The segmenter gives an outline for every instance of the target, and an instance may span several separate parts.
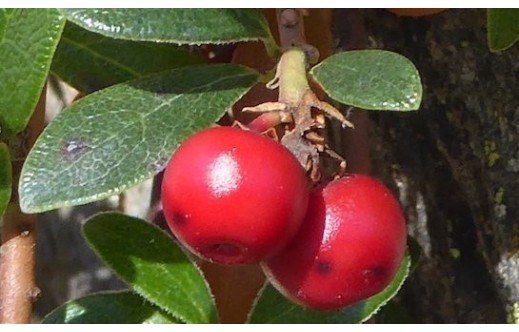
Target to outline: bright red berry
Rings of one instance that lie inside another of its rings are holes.
[[[263,263],[263,268],[273,285],[290,299],[304,306],[320,310],[337,309],[365,299],[381,291],[388,285],[395,275],[403,258],[406,246],[406,231],[405,220],[399,203],[388,189],[380,181],[365,175],[351,175],[330,183],[311,194],[306,218],[294,239],[276,256]]]
[[[304,171],[295,157],[285,147],[262,135],[232,127],[216,127],[204,130],[190,137],[176,150],[165,171],[162,188],[162,202],[165,216],[169,226],[180,242],[197,255],[208,260],[224,264],[234,264],[258,262],[273,255],[283,248],[295,234],[302,223],[308,204],[309,188]]]

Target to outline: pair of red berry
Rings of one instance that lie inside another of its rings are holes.
[[[308,181],[302,168],[291,152],[276,142],[259,134],[230,127],[217,127],[204,130],[187,139],[175,152],[165,172],[162,190],[163,210],[169,226],[180,242],[192,252],[205,259],[222,264],[240,264],[261,262],[264,270],[269,279],[285,296],[302,305],[316,309],[337,309],[364,299],[383,290],[393,278],[404,255],[406,239],[405,221],[399,204],[390,191],[376,179],[363,175],[350,175],[310,192]]]

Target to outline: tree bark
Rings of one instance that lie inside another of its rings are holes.
[[[517,91],[519,84],[518,65],[519,49],[517,45],[501,53],[491,53],[487,47],[485,10],[453,9],[439,14],[421,18],[399,17],[381,9],[359,10],[364,20],[370,48],[390,50],[408,57],[419,69],[424,88],[422,105],[418,112],[370,112],[370,119],[373,129],[370,136],[373,172],[390,184],[399,195],[407,215],[409,233],[421,244],[423,256],[417,269],[407,281],[397,301],[408,320],[419,323],[489,323],[518,322],[519,308],[519,187],[517,183],[519,168],[519,102]],[[340,18],[342,14],[339,9],[335,14],[335,24],[338,32],[339,46],[351,39]]]

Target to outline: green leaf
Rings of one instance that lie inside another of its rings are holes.
[[[487,37],[490,50],[494,52],[504,50],[510,47],[519,40],[519,8],[491,8],[487,10]]]
[[[181,44],[216,44],[255,40],[272,40],[271,34],[266,20],[259,9],[223,9],[217,8],[195,9],[154,9],[150,8],[142,9],[96,9],[90,8],[88,9],[61,9],[68,19],[86,29],[114,38],[144,41],[165,42]]]
[[[409,111],[418,109],[422,98],[422,87],[419,74],[412,62],[403,56],[395,53],[381,50],[362,50],[339,53],[326,59],[311,70],[311,74],[331,98],[341,103],[368,110],[384,110]]]
[[[25,213],[35,213],[69,205],[76,205],[102,199],[121,192],[161,171],[178,145],[188,136],[212,124],[255,83],[259,74],[247,68],[229,64],[185,67],[153,75],[146,78],[117,85],[86,96],[61,113],[44,131],[29,154],[22,170],[19,193],[21,208]]]
[[[250,318],[250,323],[284,323],[301,324],[305,323],[314,324],[321,324],[328,323],[338,324],[361,323],[367,320],[392,298],[399,290],[408,275],[410,263],[410,256],[406,254],[395,277],[391,283],[381,292],[366,300],[339,310],[333,311],[317,311],[304,308],[291,302],[278,292],[274,287],[269,284],[266,286],[259,298]]]
[[[187,49],[172,45],[147,42],[135,42],[110,38],[85,30],[74,24],[66,25],[54,57],[51,70],[68,83],[80,91],[89,93],[111,85],[142,77],[149,74],[192,64],[202,63],[203,59],[190,54]]]
[[[411,264],[409,270],[409,274],[412,274],[416,269],[419,265],[423,256],[423,250],[419,242],[414,238],[408,235],[407,240],[407,250],[409,254],[411,262]]]
[[[43,319],[42,323],[47,324],[158,324],[179,323],[174,319],[154,305],[148,302],[138,295],[130,291],[122,291],[120,292],[106,292],[89,295],[66,303],[54,310]]]
[[[2,8],[1,10],[0,8],[0,42],[2,41],[5,31],[7,25],[8,15],[7,9]]]
[[[2,135],[14,134],[23,130],[28,122],[36,105],[47,76],[53,55],[62,31],[65,20],[56,9],[16,9],[8,12],[2,8],[0,12],[0,59],[0,126]]]
[[[9,151],[7,146],[3,143],[0,142],[0,221],[10,200],[11,195],[12,181],[12,170]]]
[[[83,228],[84,236],[99,256],[118,276],[132,287],[137,293],[174,316],[187,323],[205,323],[216,322],[216,310],[209,289],[197,267],[192,263],[170,237],[156,227],[142,220],[116,213],[106,213],[98,215],[87,221]]]

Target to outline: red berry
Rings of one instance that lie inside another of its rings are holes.
[[[376,179],[363,175],[351,175],[330,183],[311,194],[306,218],[294,239],[276,256],[263,263],[263,268],[273,285],[290,299],[304,306],[320,310],[337,309],[365,299],[381,291],[388,285],[395,275],[403,258],[406,246],[406,231],[405,220],[399,203],[388,189]]]
[[[231,127],[216,127],[204,130],[190,137],[176,150],[165,171],[162,188],[162,201],[165,216],[169,226],[180,242],[197,255],[208,260],[225,264],[234,264],[258,262],[278,252],[296,233],[304,218],[308,202],[309,188],[304,171],[295,157],[286,148],[274,141],[259,134]]]

